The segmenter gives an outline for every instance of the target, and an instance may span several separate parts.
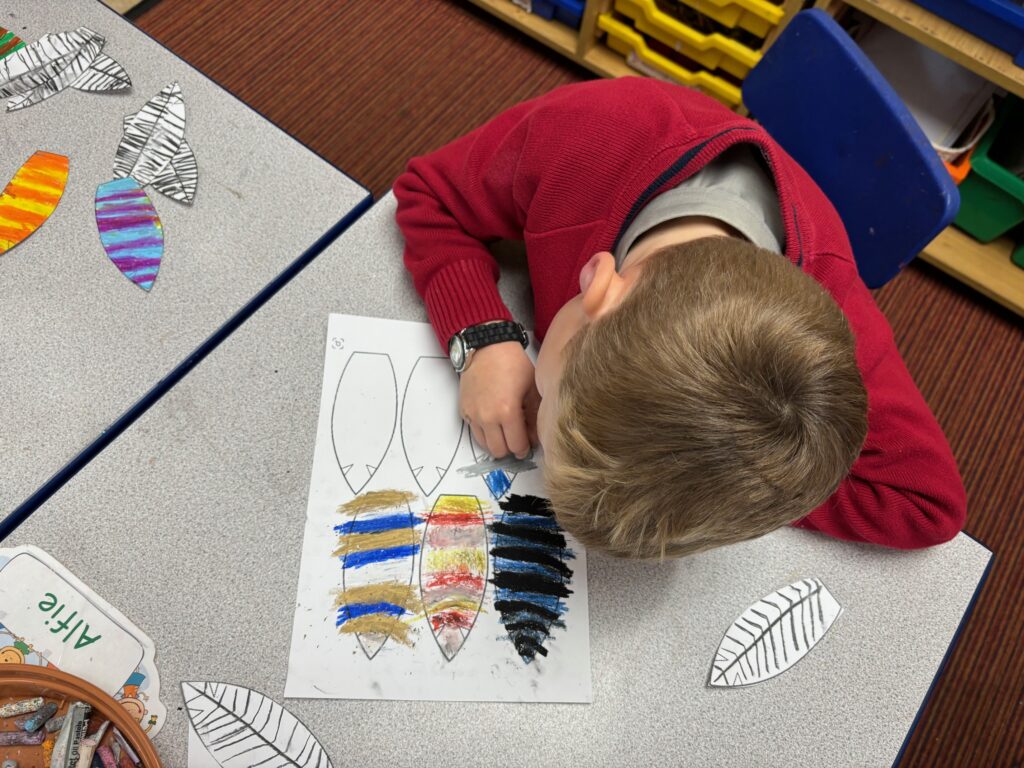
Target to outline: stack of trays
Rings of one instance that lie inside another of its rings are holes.
[[[615,0],[613,12],[602,14],[598,21],[598,28],[606,33],[608,46],[625,57],[630,66],[646,74],[699,88],[731,107],[740,106],[742,80],[760,59],[765,37],[783,20],[784,12],[780,6],[764,0]]]

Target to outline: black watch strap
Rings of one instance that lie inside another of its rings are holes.
[[[528,339],[525,330],[521,324],[509,320],[472,326],[463,330],[460,334],[468,350],[477,349],[494,344],[510,341],[517,341],[525,348],[528,344]]]

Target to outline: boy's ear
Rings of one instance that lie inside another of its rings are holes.
[[[582,294],[582,304],[584,312],[590,322],[597,319],[618,306],[628,291],[628,284],[617,271],[614,256],[609,252],[602,252],[595,255],[588,266],[593,269],[593,275]]]

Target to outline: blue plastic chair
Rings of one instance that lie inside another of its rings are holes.
[[[846,32],[825,12],[815,9],[798,13],[746,79],[742,88],[744,102],[754,117],[812,177],[833,203],[846,227],[860,275],[869,288],[880,287],[893,277],[953,220],[959,207],[959,195],[953,180],[905,105]]]

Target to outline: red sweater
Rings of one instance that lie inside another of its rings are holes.
[[[542,338],[557,310],[578,292],[578,272],[594,253],[611,249],[646,202],[692,175],[728,147],[741,141],[757,145],[774,177],[785,225],[786,257],[818,281],[844,311],[856,339],[857,360],[868,394],[868,434],[860,456],[834,495],[796,525],[841,538],[913,549],[950,540],[961,529],[965,518],[965,493],[948,443],[897,352],[890,327],[858,275],[846,234],[836,211],[808,175],[759,126],[694,91],[648,78],[623,78],[570,85],[509,109],[488,123],[430,155],[413,159],[395,185],[399,225],[406,239],[405,261],[442,345],[461,328],[490,320],[511,318],[495,287],[499,271],[485,244],[496,239],[524,239],[534,297],[537,336]]]

